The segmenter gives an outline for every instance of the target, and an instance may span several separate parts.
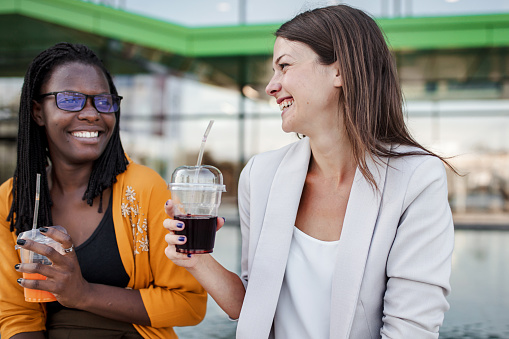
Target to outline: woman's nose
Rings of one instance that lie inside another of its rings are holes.
[[[265,90],[268,95],[273,96],[277,94],[281,89],[281,85],[279,81],[273,77],[267,85]]]
[[[78,117],[81,119],[86,119],[91,121],[96,120],[99,118],[100,114],[95,107],[92,102],[93,98],[88,97],[86,101],[84,106],[82,110],[78,112]]]

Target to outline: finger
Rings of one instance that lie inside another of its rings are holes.
[[[18,239],[17,242],[17,246],[29,251],[42,255],[50,259],[50,260],[55,257],[58,253],[54,248],[49,246],[49,245],[39,243],[35,241],[28,239]]]
[[[14,267],[16,271],[23,273],[32,274],[36,273],[41,275],[45,277],[48,277],[53,276],[53,271],[54,269],[49,265],[47,265],[39,263],[19,263],[21,264],[16,264]]]
[[[43,280],[28,279],[24,278],[18,278],[17,281],[19,285],[25,288],[32,289],[47,291],[51,292],[51,290],[50,290],[53,285],[53,283],[45,279]]]
[[[165,209],[166,214],[171,218],[175,217],[174,216],[173,205],[174,207],[172,200],[170,199],[168,200],[167,200],[164,207]]]
[[[185,253],[181,253],[177,252],[176,251],[174,246],[167,246],[165,249],[165,254],[167,257],[178,265],[183,266],[178,263],[180,261],[188,261],[192,259],[192,257]]]
[[[187,241],[187,240],[186,236],[182,235],[170,234],[166,234],[165,236],[165,240],[168,244],[170,246],[181,245],[186,243]]]
[[[48,227],[43,227],[39,228],[39,231],[44,235],[52,239],[61,244],[63,250],[64,249],[68,249],[73,247],[73,244],[72,239],[65,229],[61,226],[50,226]],[[56,249],[60,250],[59,248]],[[64,254],[63,251],[62,254]]]
[[[218,217],[217,220],[217,226],[216,231],[217,231],[223,227],[225,223],[225,218],[223,217]]]
[[[169,219],[166,219],[163,221],[163,225],[167,230],[172,231],[180,231],[184,229],[185,228],[185,224],[182,221]]]

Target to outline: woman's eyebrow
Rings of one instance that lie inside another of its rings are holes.
[[[288,54],[283,54],[277,58],[274,63],[276,64],[279,63],[280,59]]]

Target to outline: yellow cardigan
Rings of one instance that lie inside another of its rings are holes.
[[[167,217],[163,207],[170,195],[165,182],[156,172],[147,167],[131,162],[125,172],[117,176],[117,181],[113,186],[113,194],[112,209],[115,231],[121,258],[126,271],[130,278],[128,288],[139,289],[152,326],[133,325],[144,338],[178,338],[171,327],[196,325],[205,317],[207,294],[196,280],[184,269],[173,264],[164,254],[166,243],[164,239],[166,231],[162,225],[163,220]],[[1,339],[7,339],[19,332],[45,331],[46,314],[44,303],[29,303],[24,301],[23,289],[16,281],[22,275],[14,270],[14,265],[21,262],[18,251],[14,249],[16,238],[15,232],[9,232],[10,223],[6,221],[12,201],[12,178],[0,186],[0,332]]]

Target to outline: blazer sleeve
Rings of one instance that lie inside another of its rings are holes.
[[[438,338],[439,328],[443,321],[444,313],[450,308],[446,298],[450,291],[449,281],[451,270],[451,261],[454,244],[454,228],[448,199],[446,173],[443,163],[436,157],[427,156],[414,170],[410,177],[403,201],[402,212],[396,234],[387,262],[387,286],[384,298],[382,338]]]
[[[14,232],[10,232],[10,223],[6,220],[9,213],[12,199],[11,188],[12,190],[12,179],[3,184],[0,188],[0,258],[2,258],[0,265],[0,337],[7,339],[18,333],[41,331],[45,330],[45,323],[46,319],[45,310],[41,303],[30,303],[24,301],[24,292],[22,287],[17,283],[17,279],[21,278],[22,274],[13,269],[15,265],[21,262],[18,251],[14,249],[16,236]]]

